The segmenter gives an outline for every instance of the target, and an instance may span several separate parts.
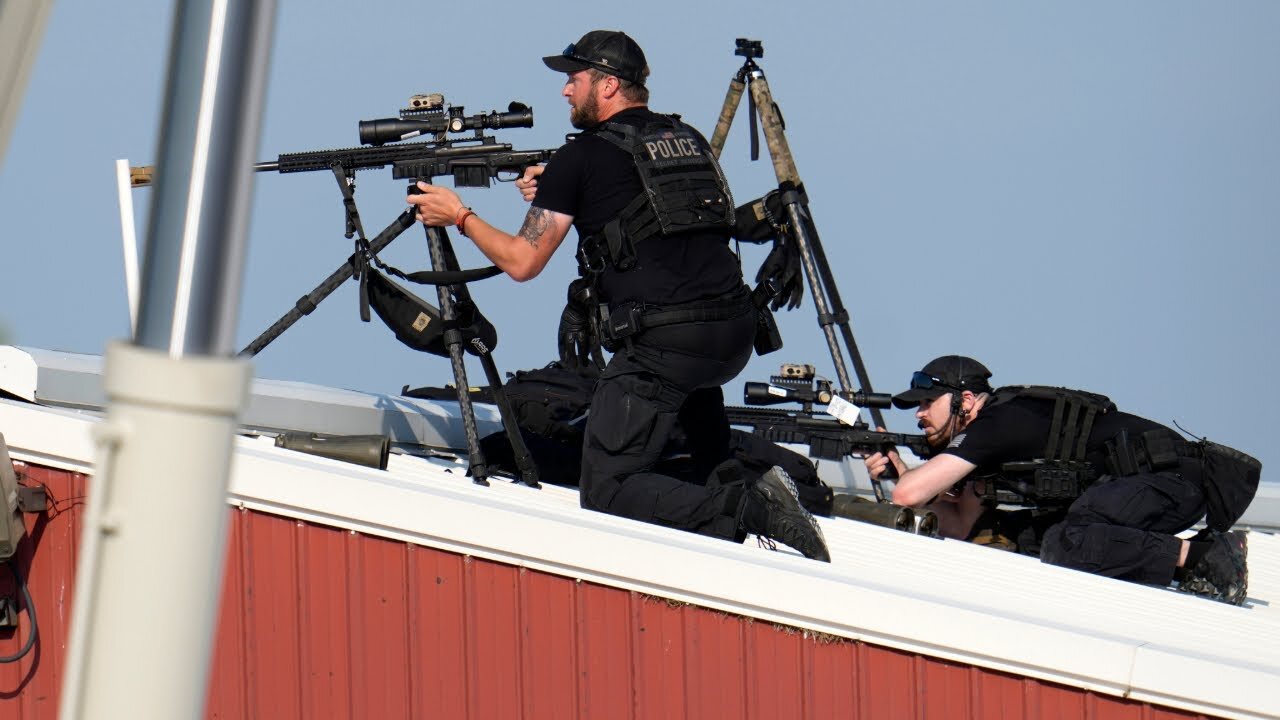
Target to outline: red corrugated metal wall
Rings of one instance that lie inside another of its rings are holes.
[[[243,510],[234,510],[208,714],[212,718],[331,718],[601,719],[808,718],[1086,718],[1126,720],[1170,720],[1198,716],[856,642],[811,636],[795,630],[625,591],[453,554]],[[38,613],[40,638],[34,651],[18,663],[0,665],[0,720],[56,718],[85,476],[18,463],[23,483],[46,485],[54,499],[48,514],[28,520],[33,533],[20,554]],[[0,655],[15,654],[29,630],[24,612],[19,633],[0,631]],[[13,592],[6,578],[0,592]]]

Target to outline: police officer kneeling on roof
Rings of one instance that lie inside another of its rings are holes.
[[[580,489],[584,508],[741,542],[749,531],[781,542],[812,558],[830,561],[819,527],[798,502],[790,479],[778,468],[748,485],[729,459],[729,430],[720,387],[741,372],[751,355],[758,315],[728,242],[736,212],[727,183],[703,136],[677,117],[648,110],[648,67],[641,48],[623,32],[596,30],[543,61],[551,69],[568,75],[562,93],[569,103],[571,123],[582,132],[560,148],[545,166],[530,168],[515,184],[532,206],[517,234],[507,234],[476,217],[449,188],[419,184],[422,193],[408,196],[424,225],[456,225],[492,262],[518,282],[537,277],[573,226],[578,234],[577,258],[581,277],[573,283],[561,327],[562,361],[589,360],[590,349],[573,347],[593,334],[582,329],[594,325],[611,356],[595,389],[585,431]],[[678,419],[687,432],[695,466],[707,484],[687,482],[652,471]]]
[[[1246,454],[1205,440],[1190,443],[1165,426],[1121,411],[1105,396],[1065,388],[1016,386],[992,390],[988,368],[968,357],[947,356],[935,359],[913,375],[909,389],[893,398],[897,408],[915,407],[918,424],[937,453],[920,466],[909,470],[895,451],[865,458],[871,476],[878,478],[892,461],[900,476],[893,491],[894,503],[933,509],[945,537],[969,538],[978,519],[997,505],[1028,504],[1051,511],[1059,507],[1058,521],[1045,531],[1039,553],[1043,562],[1135,582],[1164,586],[1176,580],[1179,590],[1239,605],[1247,595],[1246,532],[1229,530],[1253,498],[1261,472],[1261,463]],[[1189,540],[1175,537],[1207,516],[1207,527]]]

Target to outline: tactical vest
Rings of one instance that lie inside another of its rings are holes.
[[[582,240],[583,271],[601,271],[606,263],[620,272],[634,268],[636,243],[693,231],[722,232],[727,239],[734,225],[735,208],[730,189],[721,169],[705,140],[696,130],[681,122],[678,115],[662,115],[641,127],[608,121],[591,132],[626,152],[633,158],[644,189],[626,207],[599,232]]]
[[[986,504],[1034,505],[1048,507],[1070,504],[1100,475],[1100,470],[1086,459],[1086,444],[1097,416],[1117,411],[1115,404],[1105,396],[1084,391],[1044,386],[1010,386],[997,389],[984,407],[991,408],[1017,398],[1031,398],[1053,404],[1051,424],[1042,457],[1030,460],[1003,463],[999,470],[976,478],[984,480],[979,495]]]

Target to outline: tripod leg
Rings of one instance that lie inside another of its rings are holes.
[[[790,227],[800,253],[804,271],[819,315],[819,323],[823,330],[842,390],[853,391],[846,365],[833,328],[830,323],[831,314],[820,278],[806,225],[803,220],[799,194],[795,189],[799,184],[799,178],[782,127],[782,123],[762,72],[756,69],[751,76],[751,89],[761,120],[766,140],[780,188],[785,188],[782,199],[787,211]]]
[[[818,233],[815,226],[809,237],[810,243],[821,278],[830,298],[832,310],[850,355],[854,371],[861,389],[866,392],[874,392],[863,360],[853,335],[847,311],[844,308]],[[870,408],[869,412],[876,426],[881,428],[885,425],[880,408]],[[804,213],[808,214],[807,201],[804,205]]]
[[[761,123],[777,179],[779,183],[790,182],[797,186],[802,184],[786,139],[781,116],[772,98],[767,82],[762,71],[757,68],[750,75],[750,89],[760,117]]]
[[[355,255],[345,264],[336,270],[308,294],[297,301],[294,308],[289,311],[242,350],[238,355],[250,357],[255,355],[300,319],[314,310],[316,306],[346,281],[352,277],[355,271]],[[370,251],[375,254],[385,247],[408,228],[415,223],[413,210],[406,210],[374,239],[370,243]]]
[[[788,195],[799,195],[795,190],[790,190],[783,195],[793,236],[800,252],[804,272],[813,296],[818,315],[819,324],[825,336],[841,388],[847,391],[853,390],[846,365],[832,323],[833,316],[820,282],[820,277],[809,236],[803,222],[802,210],[798,199],[786,200]]]
[[[488,471],[483,453],[480,448],[473,406],[471,401],[463,356],[462,340],[457,329],[448,329],[444,338],[451,362],[468,449],[471,474],[476,484],[488,485]],[[458,270],[446,260],[453,256],[447,235],[441,227],[425,227],[430,257],[434,270]],[[456,320],[457,315],[452,296],[452,286],[439,285],[437,291],[443,323],[448,327]]]
[[[836,370],[838,380],[843,390],[854,390],[832,324],[839,324],[844,341],[850,352],[861,389],[867,392],[872,392],[870,380],[850,327],[847,312],[841,304],[832,274],[816,230],[808,232],[813,225],[806,202],[796,189],[802,184],[784,132],[781,117],[763,73],[757,68],[751,75],[751,91],[760,115],[766,141],[780,186],[790,188],[784,195],[789,219],[800,252],[805,273]],[[885,425],[880,409],[871,408],[870,414],[877,427]]]
[[[511,445],[521,480],[527,485],[534,488],[540,487],[537,467],[533,460],[515,421],[515,416],[499,373],[491,353],[484,353],[480,358],[503,423],[504,430]]]
[[[519,473],[523,482],[531,487],[540,487],[537,468],[527,447],[515,421],[515,415],[506,394],[502,380],[490,350],[484,350],[479,357],[498,408],[505,432],[511,445]],[[441,245],[441,257],[442,267],[455,271],[459,266],[456,256],[444,230],[440,228],[436,228],[444,239]],[[464,283],[452,287],[450,301],[452,305],[452,296],[456,296],[458,300],[473,303],[468,287]],[[458,379],[459,386],[465,385],[465,379]]]
[[[714,132],[710,141],[713,157],[719,158],[744,91],[745,85],[744,81],[734,78],[730,83]]]

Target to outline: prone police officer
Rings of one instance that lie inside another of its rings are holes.
[[[897,408],[915,408],[919,426],[937,452],[923,464],[909,470],[895,451],[864,458],[870,475],[878,479],[891,462],[900,474],[892,495],[895,503],[934,510],[944,537],[970,539],[978,520],[1000,504],[1028,504],[1059,511],[1059,520],[1044,532],[1039,553],[1043,562],[1130,581],[1163,586],[1178,581],[1178,590],[1240,605],[1247,596],[1247,534],[1229,530],[1255,493],[1262,466],[1246,454],[1206,441],[1188,442],[1163,425],[1120,411],[1105,396],[1062,388],[1015,386],[994,390],[989,383],[990,371],[978,361],[960,355],[935,358],[912,376],[909,389],[893,398]],[[1189,540],[1175,537],[1207,516],[1208,527]]]
[[[648,67],[643,51],[633,39],[619,31],[595,30],[543,62],[567,77],[562,93],[570,105],[570,121],[581,133],[558,150],[547,165],[529,169],[515,184],[531,206],[519,231],[510,235],[476,216],[451,189],[419,183],[420,194],[408,195],[422,223],[433,226],[455,225],[499,268],[521,283],[538,275],[574,226],[580,277],[570,286],[570,303],[561,319],[561,359],[570,362],[591,357],[591,349],[578,346],[596,333],[613,354],[595,387],[585,431],[579,497],[584,508],[741,542],[749,531],[778,541],[811,558],[830,561],[820,530],[797,500],[793,484],[779,468],[747,483],[729,461],[729,431],[720,387],[742,371],[752,353],[758,314],[728,241],[736,214],[730,190],[705,138],[677,117],[648,110]],[[653,471],[677,421],[686,430],[697,474],[710,482],[688,482]]]

